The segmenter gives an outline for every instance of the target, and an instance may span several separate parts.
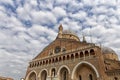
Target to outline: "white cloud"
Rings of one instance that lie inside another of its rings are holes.
[[[31,21],[31,18],[29,14],[29,11],[26,11],[28,10],[23,7],[18,7],[17,10],[16,10],[18,15],[17,15],[20,19],[29,20],[30,19]]]
[[[75,14],[70,14],[70,16],[76,19],[80,20],[84,20],[85,19],[87,15],[85,11],[78,11],[80,12],[76,12]]]
[[[31,0],[30,3],[31,5],[36,6],[38,5],[37,1],[35,0]]]
[[[28,29],[29,34],[33,36],[33,37],[37,37],[39,40],[39,37],[43,36],[45,38],[40,39],[42,40],[46,38],[47,39],[43,41],[46,42],[47,41],[48,43],[49,39],[52,40],[54,40],[52,39],[56,36],[56,32],[53,30],[44,26],[37,25],[33,25],[33,27],[29,28],[29,31]],[[52,38],[49,38],[50,37]]]
[[[13,0],[0,0],[0,4],[1,3],[7,4],[14,5]]]
[[[5,12],[5,8],[2,6],[0,6],[0,12]]]
[[[53,14],[58,18],[67,16],[66,15],[66,11],[64,9],[59,7],[55,7],[53,10]]]
[[[96,0],[97,1],[91,0],[92,1],[89,0],[82,0],[83,4],[86,5],[91,6],[96,2],[98,1]]]
[[[48,10],[46,9],[52,10],[53,8],[53,6],[54,0],[48,0],[50,1],[45,0],[47,1],[39,1],[40,3],[39,4],[39,8],[42,10]]]
[[[37,11],[33,12],[35,11],[31,12],[32,20],[34,23],[47,24],[56,24],[57,21],[55,17],[51,12],[45,11],[41,11],[35,12]]]
[[[64,4],[64,5],[68,3],[70,1],[68,0],[55,0],[56,4],[60,4],[58,5]]]

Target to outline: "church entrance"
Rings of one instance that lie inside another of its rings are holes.
[[[97,80],[97,76],[95,70],[94,71],[93,66],[90,65],[85,63],[83,63],[79,65],[75,68],[75,70],[72,75],[72,79],[75,80]]]
[[[94,71],[89,65],[83,64],[79,66],[76,71],[76,76],[77,80],[96,80],[96,78],[97,80],[96,75]]]
[[[96,75],[94,71],[88,66],[83,64],[82,66],[81,64],[80,68],[79,66],[76,72],[76,76],[77,80],[96,80]]]
[[[69,80],[68,73],[68,72],[67,68],[63,67],[60,71],[60,80]]]

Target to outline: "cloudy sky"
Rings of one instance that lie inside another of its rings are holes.
[[[13,77],[16,80],[20,80],[21,77],[24,77],[28,64],[29,61],[34,57],[46,46],[55,39],[57,34],[59,25],[63,24],[64,29],[66,29],[74,31],[79,37],[81,39],[83,33],[86,37],[88,42],[91,42],[90,37],[91,35],[92,37],[92,42],[99,44],[101,43],[104,46],[110,47],[110,48],[114,49],[119,56],[120,59],[120,0],[68,0],[0,0],[0,75],[3,76]]]

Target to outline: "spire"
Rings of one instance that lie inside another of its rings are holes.
[[[87,42],[84,35],[83,36],[83,42],[86,43]]]

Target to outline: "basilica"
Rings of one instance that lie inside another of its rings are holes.
[[[118,56],[115,51],[108,47],[102,47],[97,45],[93,43],[88,43],[84,35],[82,39],[81,39],[74,33],[71,31],[67,30],[63,30],[63,28],[61,24],[58,29],[58,34],[55,40],[52,42],[41,51],[34,59],[29,62],[29,65],[26,72],[25,80],[120,80],[120,62],[118,58]]]

